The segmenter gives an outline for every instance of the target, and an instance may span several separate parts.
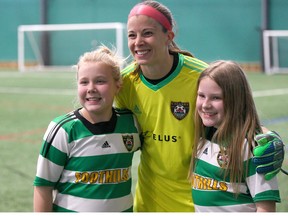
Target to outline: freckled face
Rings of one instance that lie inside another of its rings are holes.
[[[215,126],[213,127],[218,128],[223,120],[224,116],[224,105],[222,89],[219,87],[217,83],[210,78],[208,77],[204,77],[200,82],[197,94],[196,107],[198,113],[202,120],[204,125],[208,127]]]
[[[112,69],[107,65],[101,62],[91,62],[82,64],[78,71],[78,77],[77,81],[78,91],[78,96],[80,103],[83,107],[85,111],[89,112],[91,115],[98,116],[105,119],[111,117],[112,107],[111,109],[113,103],[114,97],[119,91],[120,85],[113,77]]]

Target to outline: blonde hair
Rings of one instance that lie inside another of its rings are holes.
[[[224,178],[229,175],[231,184],[241,182],[241,179],[247,175],[248,163],[245,172],[243,165],[243,159],[244,155],[243,148],[246,139],[250,150],[252,149],[253,141],[255,135],[262,131],[252,94],[246,75],[238,64],[232,61],[224,61],[223,60],[214,62],[202,72],[198,80],[198,88],[199,84],[203,78],[208,77],[216,82],[222,90],[223,94],[224,112],[224,116],[222,122],[213,136],[211,141],[220,145],[221,152],[225,147],[229,160],[226,170],[225,168]],[[192,156],[190,176],[191,178],[193,172],[198,151],[203,147],[206,141],[206,137],[205,130],[207,129],[203,124],[201,119],[197,111],[195,111],[195,138],[194,143],[195,143]],[[238,193],[238,188],[234,188]]]
[[[84,53],[83,55],[79,57],[79,60],[76,66],[78,70],[84,64],[90,62],[102,62],[111,67],[112,68],[113,76],[114,80],[122,84],[121,74],[120,71],[121,66],[124,62],[124,59],[122,59],[116,54],[116,50],[114,47],[113,50],[109,49],[106,45],[100,45],[96,50],[89,52]],[[77,74],[77,80],[78,78],[78,72]]]
[[[171,11],[170,12],[169,8],[162,4],[156,1],[151,0],[147,0],[139,3],[136,5],[147,5],[152,7],[157,10],[165,16],[168,20],[173,29],[176,25],[176,21],[175,21]],[[176,43],[177,42],[172,41],[171,45],[169,47],[169,51],[172,53],[181,53],[185,55],[193,57],[193,54],[188,51],[184,50],[181,50]],[[167,32],[167,30],[163,25],[163,32]]]
[[[172,13],[169,9],[169,8],[162,4],[156,1],[150,0],[145,0],[147,1],[143,1],[135,5],[134,7],[140,5],[146,5],[152,7],[157,10],[165,16],[168,20],[173,29],[176,25],[176,23],[173,17]],[[180,49],[179,47],[173,39],[171,42],[171,43],[168,48],[169,49],[169,53],[173,54],[174,53],[180,53],[184,55],[194,57],[193,54],[188,51]],[[134,74],[137,80],[139,77],[140,72],[141,74],[141,69],[139,65],[138,66],[136,62],[134,59],[134,63],[136,64],[136,67],[134,71]],[[167,31],[167,29],[163,26],[162,25],[162,29],[165,34]]]

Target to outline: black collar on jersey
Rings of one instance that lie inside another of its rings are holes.
[[[213,127],[205,127],[205,138],[210,141],[211,141],[213,136],[217,130],[217,128]]]
[[[154,85],[158,84],[159,83],[168,77],[173,73],[177,66],[179,61],[179,57],[178,53],[171,53],[169,54],[173,55],[173,64],[171,69],[167,75],[159,79],[149,79],[143,75],[148,82]]]
[[[74,112],[76,116],[86,127],[89,131],[95,135],[105,134],[109,133],[113,133],[115,129],[117,121],[117,117],[114,108],[112,108],[112,116],[110,120],[105,122],[101,122],[93,124],[83,117],[79,112],[80,108],[74,111]]]

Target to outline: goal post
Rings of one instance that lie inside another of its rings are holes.
[[[271,74],[282,73],[288,73],[288,30],[264,30],[263,33],[263,40],[264,62],[264,67],[265,73],[271,75]]]
[[[120,57],[125,57],[124,48],[126,37],[124,37],[126,27],[126,23],[113,22],[111,23],[94,23],[72,24],[54,24],[32,25],[20,25],[18,28],[18,69],[20,72],[31,71],[39,71],[52,70],[56,71],[60,70],[62,71],[66,70],[71,71],[73,65],[77,63],[79,56],[83,54],[83,52],[90,51],[98,45],[103,44],[108,46],[112,45],[116,47],[117,53]],[[50,37],[49,44],[51,48],[52,52],[51,54],[54,59],[50,65],[45,65],[44,62],[41,47],[41,37],[43,37],[43,33],[48,33]],[[63,56],[63,62],[60,61]],[[73,46],[77,46],[74,49]]]

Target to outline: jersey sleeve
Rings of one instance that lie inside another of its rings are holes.
[[[247,178],[246,179],[246,183],[249,189],[251,196],[252,197],[254,202],[267,201],[272,201],[279,202],[281,201],[280,196],[277,177],[274,178],[268,181],[266,180],[265,179],[263,174],[259,174],[256,172],[256,168],[252,161],[252,152],[250,152],[251,157],[248,161],[249,165]]]
[[[114,107],[118,108],[119,109],[129,109],[130,95],[129,91],[130,85],[130,81],[128,76],[123,76],[123,83],[122,88],[121,88],[119,93],[116,96],[114,102]]]
[[[38,157],[37,166],[36,176],[34,180],[34,186],[54,186],[59,180],[64,168],[64,166],[68,157],[67,155],[68,153],[68,137],[66,131],[55,122],[53,120],[49,125],[44,136],[40,153]]]

